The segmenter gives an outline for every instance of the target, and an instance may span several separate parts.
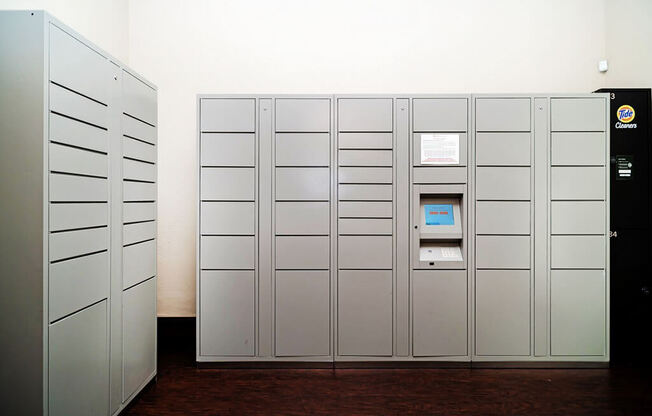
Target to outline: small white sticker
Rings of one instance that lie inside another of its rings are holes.
[[[430,164],[434,165],[447,164],[459,164],[459,134],[421,134],[421,164]]]

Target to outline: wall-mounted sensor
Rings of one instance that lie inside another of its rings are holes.
[[[607,72],[608,68],[608,61],[606,60],[600,60],[598,63],[598,68],[599,72],[603,72],[601,73]]]

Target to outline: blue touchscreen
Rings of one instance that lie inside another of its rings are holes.
[[[424,206],[425,212],[425,217],[426,225],[454,225],[453,208],[452,204],[427,204]]]

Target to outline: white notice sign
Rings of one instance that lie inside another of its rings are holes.
[[[445,164],[459,164],[459,134],[421,134],[421,164],[430,164],[434,165]]]

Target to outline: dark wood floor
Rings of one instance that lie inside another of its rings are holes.
[[[123,414],[130,415],[423,415],[652,415],[652,370],[624,366],[610,369],[552,370],[427,369],[365,370],[350,369],[326,370],[288,369],[255,370],[247,369],[197,369],[194,360],[194,326],[186,328],[160,329],[158,381],[148,386]]]

